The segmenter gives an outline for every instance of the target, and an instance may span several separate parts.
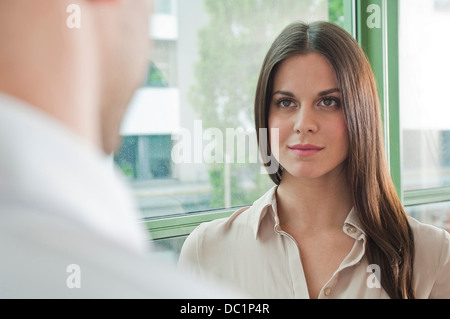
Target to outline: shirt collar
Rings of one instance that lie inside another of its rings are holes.
[[[261,222],[270,210],[272,214],[268,214],[275,218],[276,202],[276,195],[275,197],[277,186],[274,186],[261,197],[253,203],[252,209],[254,210],[254,214],[251,214],[250,221],[250,225],[252,226],[255,238],[257,237]]]
[[[357,213],[356,209],[353,207],[349,213],[344,223],[344,230],[347,234],[356,239],[358,238],[355,238],[365,234],[364,228],[363,228]]]
[[[278,186],[274,186],[261,197],[255,201],[252,207],[256,212],[250,216],[250,223],[253,229],[254,235],[256,239],[257,237],[261,222],[265,218],[273,218],[275,225],[279,225],[279,221],[277,213],[276,192]],[[353,238],[358,239],[362,237],[360,236],[365,236],[365,232],[362,226],[355,208],[352,208],[347,217],[344,223],[343,227],[343,231],[348,235]]]

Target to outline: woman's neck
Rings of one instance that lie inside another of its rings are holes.
[[[319,178],[309,179],[297,178],[292,176],[285,172],[281,182],[277,190],[277,208],[281,226],[288,225],[296,228],[329,230],[338,228],[342,228],[344,222],[349,212],[353,206],[353,202],[350,184],[345,170],[337,170]]]

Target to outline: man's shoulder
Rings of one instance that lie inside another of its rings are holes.
[[[9,257],[3,260],[0,266],[0,297],[11,298],[203,298],[213,295],[219,297],[225,297],[213,288],[197,284],[194,280],[177,270],[175,266],[158,260],[151,253],[150,246],[147,253],[132,249],[127,245],[103,235],[96,230],[82,224],[67,220],[60,216],[30,213],[19,209],[10,212],[20,214],[16,217],[0,218],[0,255]]]

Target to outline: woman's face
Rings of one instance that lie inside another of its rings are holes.
[[[283,177],[288,174],[298,178],[318,178],[344,167],[344,163],[348,156],[349,148],[348,133],[341,102],[342,98],[333,68],[327,59],[318,53],[313,52],[306,55],[299,55],[291,57],[282,62],[275,74],[269,116],[270,143],[273,154],[284,169]],[[278,129],[278,135],[273,133],[273,129]]]

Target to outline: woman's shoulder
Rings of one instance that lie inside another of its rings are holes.
[[[419,222],[415,219],[410,217],[409,222],[414,235],[415,253],[415,259],[414,266],[415,270],[416,290],[419,298],[450,298],[450,234],[443,229],[424,223]]]
[[[439,250],[438,247],[442,248],[443,245],[449,242],[450,238],[450,234],[445,230],[432,225],[431,224],[423,223],[415,219],[416,218],[408,217],[410,225],[413,232],[416,246],[426,248],[432,248],[435,250]]]
[[[413,232],[414,237],[414,241],[416,248],[416,256],[421,259],[423,259],[422,256],[427,256],[429,261],[435,261],[439,264],[442,254],[449,254],[449,250],[450,234],[445,230],[429,224],[423,223],[411,217],[409,217],[410,226]]]
[[[254,240],[257,228],[262,217],[266,214],[270,201],[270,191],[254,202],[253,205],[237,209],[231,216],[203,223],[196,227],[186,239],[181,250],[178,265],[194,273],[203,274],[206,268],[216,267],[221,269],[227,267],[231,255],[236,253],[236,247],[248,247]]]
[[[257,230],[260,221],[265,215],[268,207],[272,205],[275,192],[275,188],[271,188],[268,192],[258,199],[250,206],[242,207],[236,210],[228,217],[218,219],[200,224],[190,235],[188,239],[192,240],[201,241],[208,240],[208,242],[216,238],[223,240],[228,237],[236,238],[236,234],[252,234]]]
[[[192,232],[190,236],[204,237],[211,235],[215,237],[221,235],[225,235],[232,227],[236,227],[238,224],[245,225],[247,221],[249,216],[253,210],[252,209],[253,206],[245,206],[247,207],[242,207],[233,212],[229,217],[222,218],[202,223]]]

